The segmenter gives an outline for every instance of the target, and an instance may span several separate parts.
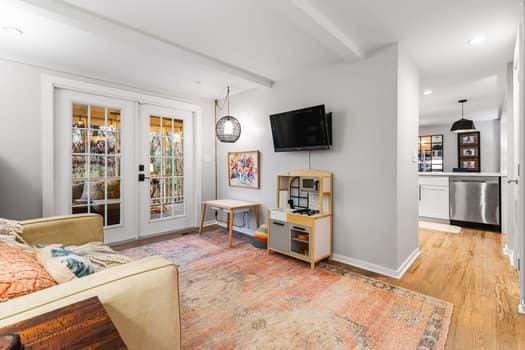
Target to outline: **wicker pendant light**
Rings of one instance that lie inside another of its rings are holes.
[[[241,133],[241,126],[238,120],[234,117],[230,115],[229,108],[229,104],[230,86],[227,89],[227,94],[226,98],[228,107],[226,116],[224,116],[217,121],[215,128],[216,132],[216,136],[221,142],[228,143],[232,143],[236,142],[239,138]]]

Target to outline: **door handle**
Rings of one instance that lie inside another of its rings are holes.
[[[511,179],[513,180],[508,180],[507,183],[509,184],[513,183],[518,184],[518,179]]]
[[[144,175],[146,174],[139,174],[138,176],[138,180],[139,182],[143,182],[146,180],[144,179],[149,179],[151,178]]]

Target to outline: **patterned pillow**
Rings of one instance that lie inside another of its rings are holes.
[[[83,257],[69,250],[65,249],[60,245],[37,245],[35,247],[37,251],[36,257],[38,261],[55,280],[59,283],[63,283],[78,277],[86,276],[95,272],[95,270],[89,259]]]
[[[8,245],[0,242],[0,302],[4,302],[10,299],[32,293],[56,285],[56,283],[53,279],[39,263],[30,255],[20,249]]]

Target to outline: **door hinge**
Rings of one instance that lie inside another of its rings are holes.
[[[519,257],[517,259],[517,271],[520,271],[520,261],[521,261]]]

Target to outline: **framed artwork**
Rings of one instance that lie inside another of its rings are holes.
[[[465,133],[459,134],[460,142],[461,145],[475,145],[479,144],[479,132],[476,132],[472,133]]]
[[[228,169],[229,187],[238,187],[256,189],[260,189],[260,166],[259,168],[260,155],[260,151],[245,151],[241,152],[232,152],[228,153]]]
[[[467,157],[473,157],[477,156],[477,148],[473,147],[463,147],[462,150],[462,156]]]
[[[458,134],[458,167],[461,168],[465,171],[480,172],[480,132],[469,132],[467,133],[462,133]]]
[[[470,170],[474,170],[478,168],[478,162],[475,160],[464,160],[461,165],[462,168]]]

